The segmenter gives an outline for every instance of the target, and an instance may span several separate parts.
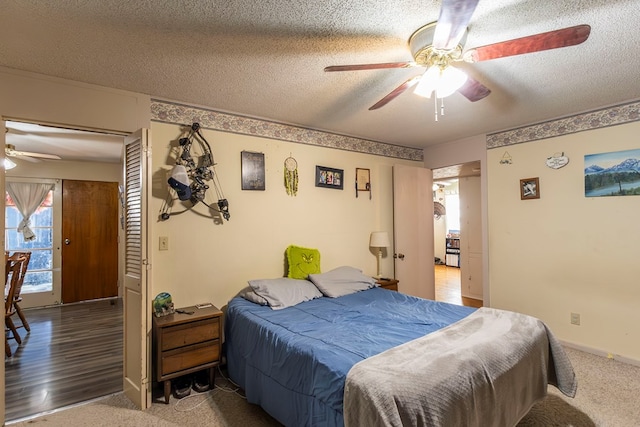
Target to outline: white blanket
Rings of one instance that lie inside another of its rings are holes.
[[[560,345],[543,322],[533,317],[512,312],[487,308],[481,308],[467,317],[443,329],[359,362],[348,372],[344,395],[344,419],[346,427],[367,426],[514,426],[529,410],[534,403],[545,396],[548,383],[556,385],[566,395],[573,397],[578,386],[569,360]]]

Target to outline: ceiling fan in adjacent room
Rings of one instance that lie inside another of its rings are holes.
[[[579,25],[465,50],[464,46],[467,34],[467,27],[474,12],[479,0],[443,0],[438,21],[421,27],[407,41],[414,61],[329,66],[323,69],[327,72],[422,67],[426,69],[422,75],[410,78],[368,109],[375,110],[385,105],[408,89],[415,86],[414,93],[429,98],[434,92],[436,98],[444,98],[457,91],[473,102],[483,99],[490,94],[491,90],[453,65],[461,61],[471,63],[581,44],[590,36],[590,25]]]
[[[41,153],[25,151],[21,151],[17,150],[15,146],[11,144],[5,144],[5,153],[6,157],[10,157],[22,159],[32,162],[36,162],[41,161],[38,159],[52,159],[59,160],[62,158],[57,155]]]

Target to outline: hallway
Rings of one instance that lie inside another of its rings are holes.
[[[435,285],[436,301],[446,302],[459,305],[463,305],[473,307],[482,307],[482,301],[480,300],[463,297],[461,296],[460,279],[460,269],[456,267],[452,267],[444,265],[435,265]]]

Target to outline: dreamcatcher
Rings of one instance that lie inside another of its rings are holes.
[[[179,139],[181,152],[171,173],[168,183],[176,192],[180,201],[191,201],[191,205],[183,211],[174,213],[170,212],[171,199],[163,204],[161,219],[166,221],[172,215],[182,213],[192,208],[199,202],[203,204],[212,210],[220,213],[224,219],[230,220],[229,205],[223,193],[216,173],[214,169],[215,165],[210,145],[201,133],[199,123],[192,123],[188,136]],[[205,202],[206,191],[210,188],[209,183],[213,185],[218,199],[216,207]],[[193,155],[191,151],[195,140],[199,144],[201,155]]]
[[[298,165],[296,159],[290,156],[284,160],[284,183],[286,190],[287,194],[291,196],[296,196],[298,188],[298,174],[297,167]]]

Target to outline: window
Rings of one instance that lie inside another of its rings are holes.
[[[447,194],[445,197],[446,210],[447,212],[446,218],[447,230],[460,230],[460,205],[459,196],[456,192],[456,194]]]
[[[48,292],[53,291],[53,191],[49,191],[46,198],[30,219],[30,227],[36,235],[36,240],[25,242],[21,233],[16,232],[22,217],[8,193],[5,194],[5,250],[10,252],[17,251],[32,251],[27,273],[26,273],[21,293]]]

